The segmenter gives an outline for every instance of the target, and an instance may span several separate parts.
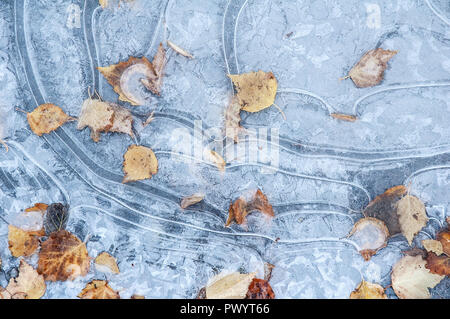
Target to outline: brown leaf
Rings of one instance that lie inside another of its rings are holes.
[[[420,256],[404,256],[393,267],[391,275],[392,287],[397,296],[401,299],[428,299],[431,297],[428,288],[433,288],[446,276],[443,276],[431,273],[425,266],[427,262]]]
[[[98,268],[103,269],[101,268],[106,267],[111,272],[116,274],[120,273],[116,260],[116,259],[106,252],[101,252],[95,259],[95,264],[101,266]]]
[[[109,103],[112,108],[114,112],[114,117],[113,124],[111,127],[108,131],[110,132],[114,132],[127,134],[133,138],[134,134],[132,130],[132,126],[133,120],[131,113],[129,110],[119,105],[113,103]]]
[[[206,299],[243,299],[246,297],[248,290],[250,284],[255,277],[255,273],[242,274],[235,272],[227,275],[225,275],[222,273],[214,277],[206,288]]]
[[[183,49],[179,47],[179,46],[168,40],[166,44],[176,52],[190,59],[191,59],[195,58],[189,53]]]
[[[270,280],[272,276],[272,272],[275,267],[276,266],[270,263],[266,262],[264,264],[264,279],[268,281],[270,281]]]
[[[248,201],[242,196],[238,198],[235,202],[231,203],[229,209],[229,215],[225,226],[229,226],[234,221],[239,225],[246,224],[246,216],[251,212],[255,210],[259,211],[264,214],[268,216],[273,217],[274,213],[272,206],[269,202],[267,198],[259,188],[254,194],[250,200]]]
[[[19,269],[19,274],[17,278],[11,278],[7,287],[6,286],[6,291],[10,294],[13,299],[15,296],[21,299],[40,299],[44,294],[46,290],[46,285],[43,276],[39,275],[37,271],[23,260],[21,259]]]
[[[142,146],[135,145],[131,145],[127,151],[124,155],[123,170],[125,174],[124,178],[122,182],[123,183],[151,178],[158,170],[158,162],[156,157],[153,151],[149,148]]]
[[[431,273],[446,276],[450,276],[450,258],[446,255],[439,256],[432,252],[429,252],[427,258],[426,268],[429,269]]]
[[[73,280],[79,276],[85,276],[89,270],[90,264],[90,259],[85,244],[76,237],[76,236],[65,230],[61,230],[51,234],[47,240],[42,243],[39,258],[37,271],[44,276],[46,281],[58,281]]]
[[[160,95],[162,84],[162,80],[164,75],[164,71],[166,63],[165,50],[161,42],[152,62],[156,74],[156,78],[144,78],[140,80],[148,90],[155,94]]]
[[[36,203],[35,205],[26,209],[25,208],[25,212],[29,212],[38,211],[42,213],[43,214],[45,213],[48,207],[48,205],[43,203]]]
[[[131,299],[145,299],[145,296],[134,294],[131,296]]]
[[[350,122],[355,122],[357,119],[357,117],[353,115],[350,115],[338,113],[330,113],[331,117],[342,120]]]
[[[203,157],[205,161],[211,162],[213,164],[217,167],[219,171],[224,172],[226,167],[226,163],[224,159],[216,152],[212,150],[205,148],[203,153]]]
[[[195,194],[185,197],[182,200],[180,206],[184,209],[199,202],[203,200],[205,196],[203,193],[195,193]]]
[[[388,189],[382,194],[378,196],[368,204],[363,213],[365,217],[373,217],[381,220],[385,223],[388,228],[390,235],[392,236],[401,232],[397,214],[397,206],[396,204],[407,191],[407,187],[400,185]]]
[[[107,281],[101,280],[93,280],[86,285],[86,286],[78,296],[79,298],[84,299],[120,299],[120,296],[118,292],[114,290],[108,285]]]
[[[359,220],[354,224],[353,228],[348,236],[357,244],[360,249],[359,252],[367,262],[374,255],[382,248],[386,247],[389,235],[389,231],[383,221],[371,217],[367,217]]]
[[[27,114],[27,119],[31,129],[36,135],[41,136],[43,134],[47,134],[55,130],[68,121],[73,120],[73,118],[64,113],[62,109],[54,104],[47,103],[40,105],[31,112]]]
[[[413,239],[416,234],[427,224],[428,218],[426,213],[425,206],[416,196],[407,195],[397,202],[397,214],[399,218],[399,222],[402,233],[408,241],[409,245],[411,245]]]
[[[450,231],[440,231],[442,232],[438,233],[436,239],[442,244],[443,250],[443,251],[446,255],[450,257]]]
[[[253,72],[233,75],[229,74],[227,75],[232,81],[236,89],[237,93],[236,95],[239,103],[244,111],[251,112],[258,112],[274,104],[277,88],[277,80],[272,72],[264,72],[260,70],[257,72]]]
[[[275,295],[268,281],[267,280],[254,278],[250,284],[248,288],[248,290],[245,299],[275,299]]]
[[[16,257],[25,256],[29,256],[33,254],[39,246],[40,242],[38,237],[35,232],[31,231],[26,231],[12,225],[9,225],[8,228],[9,232],[8,233],[8,238],[9,248],[11,252],[12,256]]]
[[[241,118],[240,116],[241,106],[237,97],[235,95],[231,100],[231,101],[226,110],[225,115],[225,136],[234,140],[235,143],[237,143],[239,139],[239,134],[245,130],[240,124]]]
[[[432,252],[439,256],[439,255],[443,254],[443,247],[440,241],[431,239],[427,240],[422,240],[422,244],[426,250],[428,252]]]
[[[101,132],[106,132],[113,126],[114,118],[114,110],[108,103],[95,99],[87,98],[83,103],[81,110],[78,120],[78,130],[83,130],[87,125],[91,130],[91,137],[95,142],[99,141]]]
[[[382,287],[378,284],[367,282],[363,280],[358,286],[350,295],[350,299],[388,299],[384,291],[383,287]]]
[[[374,86],[378,84],[382,81],[384,72],[387,67],[387,63],[393,56],[397,54],[397,51],[384,50],[379,48],[372,50],[368,51],[360,60],[350,71],[348,75],[358,88],[364,88]]]

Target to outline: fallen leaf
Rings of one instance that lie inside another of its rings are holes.
[[[242,110],[249,112],[258,112],[274,104],[277,88],[277,80],[272,72],[265,72],[261,71],[234,75],[228,74],[228,76],[232,81],[236,89],[237,93],[236,95]]]
[[[204,160],[209,162],[215,165],[219,170],[219,171],[224,172],[226,167],[226,163],[224,159],[216,152],[212,150],[206,149],[204,149],[203,156]]]
[[[272,272],[275,267],[276,266],[270,263],[266,262],[264,264],[264,279],[268,281],[270,280],[272,276]]]
[[[428,218],[426,213],[425,206],[416,196],[407,195],[400,199],[397,203],[397,213],[399,220],[400,228],[403,234],[408,241],[409,245],[411,245],[413,239],[416,234],[427,224]]]
[[[269,202],[267,198],[259,188],[253,195],[250,200],[247,201],[243,196],[239,197],[236,201],[230,204],[229,211],[229,215],[225,226],[229,226],[233,221],[241,225],[246,223],[246,216],[253,211],[256,210],[268,216],[273,217],[274,213],[272,206]]]
[[[245,299],[275,299],[275,295],[268,281],[267,280],[254,278],[250,284],[248,288],[248,290]]]
[[[256,273],[242,274],[235,272],[227,275],[225,275],[222,273],[216,276],[212,279],[210,284],[205,288],[206,292],[206,299],[243,299],[246,297],[250,284],[255,277]]]
[[[109,104],[112,108],[114,112],[114,116],[113,123],[111,127],[108,131],[111,132],[123,133],[128,135],[132,137],[134,136],[134,134],[132,130],[133,119],[130,111],[127,109],[118,105],[113,103],[109,103]]]
[[[226,110],[225,115],[225,136],[234,140],[235,144],[238,142],[238,138],[240,133],[245,130],[240,124],[241,118],[240,116],[241,106],[237,97],[235,95],[231,100],[231,101]]]
[[[131,296],[131,299],[145,299],[145,296],[134,294]]]
[[[38,248],[40,243],[38,237],[35,232],[32,232],[21,229],[12,225],[8,225],[8,240],[9,248],[11,252],[12,256],[16,257],[25,256],[29,256],[33,254]]]
[[[431,273],[446,276],[450,276],[450,258],[446,255],[439,256],[433,252],[429,252],[427,256],[426,263],[426,267]]]
[[[338,113],[330,113],[331,117],[342,120],[350,122],[355,122],[357,119],[357,117],[353,115],[350,115]]]
[[[133,105],[140,105],[146,103],[140,97],[135,94],[133,87],[136,86],[136,77],[149,90],[153,93],[159,95],[160,93],[162,83],[163,71],[166,63],[165,58],[165,51],[161,43],[152,63],[145,57],[140,58],[130,57],[128,61],[104,67],[98,67],[98,69],[112,86],[115,92],[119,94],[119,100],[125,101]]]
[[[349,72],[348,77],[350,77],[357,87],[364,88],[374,86],[378,84],[382,81],[384,72],[387,67],[387,63],[393,56],[397,54],[397,51],[384,50],[380,48],[376,48],[378,49],[371,50],[364,54],[364,55],[360,60]]]
[[[363,213],[365,217],[373,217],[382,220],[386,225],[388,227],[389,233],[392,236],[396,234],[401,233],[400,225],[398,220],[397,209],[397,203],[403,195],[407,193],[407,189],[404,185],[400,185],[387,189],[383,194],[379,195],[373,200],[368,204]]]
[[[11,299],[11,294],[4,288],[0,286],[0,300],[3,299]]]
[[[31,112],[27,114],[27,119],[31,129],[36,135],[41,136],[43,134],[47,134],[55,130],[61,126],[68,121],[74,120],[75,119],[64,113],[63,109],[53,104],[48,103],[40,105]]]
[[[25,212],[31,212],[38,211],[42,213],[43,214],[45,213],[48,207],[48,205],[43,203],[36,203],[35,205],[26,209],[25,208]]]
[[[182,200],[180,206],[184,209],[199,202],[203,200],[205,196],[205,194],[201,193],[195,193],[195,194],[185,197]]]
[[[120,296],[118,292],[114,290],[108,285],[107,281],[101,280],[93,280],[86,285],[86,286],[78,296],[79,298],[84,299],[120,299]]]
[[[389,231],[383,221],[370,217],[366,217],[359,220],[354,224],[353,228],[348,236],[358,245],[360,253],[367,262],[371,257],[376,254],[379,249],[386,247],[389,235]]]
[[[2,144],[5,148],[6,152],[10,151],[9,150],[9,148],[5,141],[4,142],[1,138],[0,140],[0,144]]]
[[[443,251],[446,255],[450,257],[450,231],[441,231],[441,232],[437,234],[436,239],[441,243],[443,250]]]
[[[172,42],[168,40],[166,44],[176,52],[190,59],[191,59],[195,58],[189,53]]]
[[[120,273],[116,260],[116,259],[106,252],[102,252],[96,257],[94,261],[96,265],[103,266],[113,273],[117,274]],[[99,268],[102,269],[102,267]]]
[[[446,276],[443,276],[431,273],[425,266],[427,262],[420,256],[404,256],[393,267],[391,274],[392,287],[397,296],[401,299],[429,299],[431,296],[428,288],[433,288]]]
[[[153,151],[149,148],[142,146],[135,145],[131,145],[127,151],[124,155],[123,170],[125,174],[124,178],[122,182],[123,183],[152,178],[151,177],[158,172],[158,162],[156,157]]]
[[[46,281],[60,281],[73,280],[77,277],[86,275],[90,266],[90,259],[85,244],[74,235],[64,229],[51,234],[48,239],[41,244],[41,249],[39,254],[39,258],[37,271],[44,276]]]
[[[7,287],[6,286],[6,290],[12,297],[16,296],[20,296],[20,299],[37,299],[41,298],[44,294],[46,290],[46,285],[43,276],[39,275],[37,271],[23,260],[21,259],[19,269],[19,274],[17,278],[11,278]]]
[[[443,247],[440,241],[431,239],[427,240],[422,240],[422,244],[426,250],[428,252],[432,252],[439,256],[439,255],[443,254]]]
[[[69,215],[68,206],[64,205],[60,203],[53,203],[47,207],[47,211],[45,215],[44,223],[45,234],[49,235],[54,232],[61,231],[59,230],[64,230],[67,224]]]
[[[88,126],[91,130],[91,137],[95,142],[99,141],[101,132],[106,132],[113,126],[114,116],[114,110],[108,103],[95,99],[87,98],[83,103],[81,110],[78,120],[78,130],[81,130]]]
[[[350,299],[388,299],[383,288],[378,284],[371,283],[366,281],[362,280],[360,284],[358,286],[350,295]]]

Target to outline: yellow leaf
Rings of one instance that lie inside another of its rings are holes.
[[[15,295],[16,296],[20,296],[20,298],[29,299],[38,299],[42,297],[46,291],[46,287],[44,277],[37,272],[34,268],[21,259],[19,269],[19,274],[17,278],[11,278],[7,287],[6,286],[6,291],[10,294],[13,299]]]
[[[206,288],[206,299],[243,299],[246,297],[250,284],[255,277],[256,273],[242,274],[236,272],[226,275],[222,273],[218,275],[211,279],[210,284]]]
[[[97,265],[106,267],[110,271],[116,274],[120,273],[116,260],[116,259],[106,252],[102,252],[96,257],[94,262]]]
[[[35,232],[26,231],[12,225],[9,225],[8,228],[9,232],[8,233],[8,238],[9,248],[11,252],[12,256],[16,257],[23,256],[29,256],[34,253],[39,246],[39,240]]]
[[[232,80],[237,92],[236,96],[243,110],[250,112],[258,112],[274,104],[277,88],[277,81],[272,72],[265,72],[261,71],[233,75],[229,74],[228,77]]]
[[[439,255],[443,254],[443,247],[441,242],[437,240],[430,239],[428,240],[422,240],[422,244],[427,251],[428,252],[433,252],[437,255],[439,256]]]
[[[350,299],[387,299],[387,296],[386,296],[383,288],[378,284],[367,282],[363,280],[358,286],[350,295]]]
[[[78,296],[79,298],[84,299],[120,299],[119,293],[111,288],[106,281],[102,280],[93,280],[86,285],[86,286]]]
[[[151,178],[158,170],[158,162],[156,157],[153,151],[149,148],[142,146],[135,145],[131,145],[127,151],[124,155],[123,170],[125,174],[124,178],[122,182],[124,183]]]
[[[27,119],[31,129],[36,135],[40,136],[43,134],[47,134],[55,130],[68,121],[73,120],[73,118],[65,114],[61,108],[53,104],[47,103],[39,106],[31,112],[27,114]]]

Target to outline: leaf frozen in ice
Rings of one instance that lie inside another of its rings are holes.
[[[36,135],[41,136],[44,134],[47,134],[55,130],[61,126],[68,121],[75,120],[68,115],[59,107],[55,105],[50,103],[40,105],[31,112],[27,114],[27,119],[31,129]]]
[[[120,296],[118,292],[114,290],[109,286],[107,281],[101,280],[93,280],[88,283],[85,287],[78,295],[79,298],[84,299],[120,299]]]
[[[408,241],[409,245],[411,245],[413,239],[416,234],[427,224],[428,218],[426,213],[425,206],[417,197],[411,195],[407,195],[400,199],[397,203],[397,213],[399,220],[400,228],[403,234]]]
[[[360,253],[367,262],[371,257],[376,254],[379,249],[386,247],[389,235],[389,231],[383,221],[371,217],[367,217],[359,220],[354,224],[353,228],[348,236],[358,245]]]
[[[154,153],[150,148],[142,146],[135,145],[131,145],[127,151],[124,155],[123,170],[125,174],[122,182],[125,183],[138,180],[149,179],[158,172],[158,162],[156,157]]]

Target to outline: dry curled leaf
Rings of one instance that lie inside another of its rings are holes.
[[[26,209],[25,208],[25,212],[31,212],[38,211],[42,213],[43,214],[45,213],[48,207],[48,205],[43,203],[36,203],[35,205]]]
[[[225,226],[229,226],[233,221],[241,225],[246,223],[246,216],[251,212],[255,210],[259,211],[267,216],[274,217],[274,212],[272,206],[269,202],[265,194],[263,194],[261,190],[257,189],[251,197],[250,200],[246,200],[243,196],[239,197],[236,201],[230,204],[229,211],[229,215]]]
[[[432,252],[429,252],[426,261],[427,261],[426,266],[427,269],[434,274],[436,274],[446,276],[450,276],[450,257],[444,254],[440,256]]]
[[[267,280],[254,278],[250,284],[248,288],[248,290],[245,299],[275,299],[275,295],[268,281]]]
[[[350,295],[350,299],[388,299],[383,288],[378,284],[371,283],[366,281],[362,280],[360,284],[358,286]]]
[[[260,70],[257,72],[253,72],[233,75],[229,74],[227,75],[232,81],[236,89],[237,93],[236,95],[239,103],[241,106],[242,110],[249,112],[258,112],[274,104],[277,88],[277,80],[272,72],[264,72]]]
[[[91,137],[95,142],[99,141],[101,132],[106,132],[113,126],[114,116],[114,110],[108,103],[95,99],[87,98],[83,103],[80,114],[78,120],[78,130],[81,130],[88,126],[91,130]]]
[[[338,119],[350,122],[355,122],[357,119],[357,117],[353,115],[350,115],[338,113],[331,113],[330,116],[336,119]]]
[[[425,206],[417,197],[411,195],[407,195],[400,199],[397,203],[397,213],[399,220],[400,228],[410,246],[415,235],[427,224],[428,218],[426,213]]]
[[[243,299],[246,297],[250,284],[255,277],[256,273],[242,274],[235,272],[227,275],[222,274],[224,273],[219,274],[212,279],[210,283],[205,289],[206,299]]]
[[[234,140],[235,143],[237,143],[239,139],[238,138],[240,133],[245,130],[240,124],[241,119],[240,114],[241,108],[242,108],[237,97],[233,96],[225,112],[225,136]]]
[[[6,286],[6,291],[10,294],[12,298],[16,297],[22,299],[37,299],[41,298],[44,294],[46,290],[46,285],[43,276],[39,275],[37,271],[23,260],[21,260],[19,268],[19,274],[17,278],[11,278],[7,287]]]
[[[199,202],[203,200],[205,196],[205,194],[201,193],[195,193],[195,194],[185,197],[182,200],[180,206],[184,209]]]
[[[364,54],[364,55],[360,60],[349,72],[348,77],[350,77],[357,87],[364,88],[374,86],[378,84],[382,81],[384,72],[387,67],[387,63],[393,56],[397,54],[397,51],[384,50],[380,48],[376,48],[378,49],[371,50]]]
[[[104,266],[109,271],[116,274],[120,273],[116,260],[116,259],[106,252],[101,252],[95,259],[95,263],[101,270]]]
[[[122,182],[125,183],[139,180],[148,179],[152,177],[152,175],[156,174],[158,169],[158,162],[156,157],[153,151],[149,148],[142,146],[135,145],[131,145],[127,151],[124,155],[123,170],[125,174],[124,178]]]
[[[44,276],[46,281],[58,281],[73,280],[77,277],[86,275],[90,266],[90,259],[85,244],[79,239],[76,236],[65,230],[61,230],[51,234],[48,239],[41,244],[41,249],[39,254],[39,258],[37,271]]]
[[[382,248],[386,247],[389,235],[389,231],[383,221],[371,217],[367,217],[359,220],[354,224],[353,228],[348,236],[358,245],[360,253],[366,261],[367,261]]]
[[[397,212],[397,203],[403,195],[407,193],[407,189],[404,185],[400,185],[387,189],[383,194],[379,195],[367,205],[363,212],[365,217],[373,217],[382,220],[386,225],[389,231],[389,234],[392,236],[396,234],[401,233]]]
[[[189,53],[177,45],[172,42],[168,40],[166,44],[176,52],[190,59],[191,59],[195,58]]]
[[[206,149],[204,149],[203,156],[204,160],[213,164],[217,167],[219,171],[224,172],[226,167],[226,163],[222,156],[221,156],[216,152],[212,150]]]
[[[27,119],[31,129],[36,135],[41,136],[43,134],[47,134],[55,130],[61,126],[66,122],[75,119],[65,114],[61,108],[53,104],[48,103],[40,105],[31,112],[27,114]]]
[[[432,252],[439,256],[439,255],[443,254],[443,247],[440,241],[431,239],[427,240],[422,240],[422,244],[426,250],[428,252]]]
[[[33,254],[38,248],[40,243],[37,233],[32,231],[27,231],[19,228],[9,224],[8,229],[8,240],[9,248],[11,252],[12,256],[16,257],[25,256],[29,256]]]
[[[431,273],[425,266],[427,262],[419,255],[417,256],[403,256],[394,266],[391,275],[392,287],[397,296],[402,299],[430,299],[430,294],[428,288],[433,288],[446,276],[443,276]]]
[[[101,280],[93,280],[88,283],[84,289],[77,296],[82,299],[120,299],[120,296],[118,292],[114,290],[109,286],[107,281]]]
[[[115,92],[119,94],[119,100],[125,101],[133,105],[140,105],[146,103],[136,92],[134,88],[139,81],[149,90],[153,93],[159,95],[161,89],[163,73],[166,61],[165,60],[165,51],[161,43],[157,52],[152,62],[151,62],[145,57],[140,58],[130,57],[128,61],[104,67],[98,67],[98,69],[112,86]]]

